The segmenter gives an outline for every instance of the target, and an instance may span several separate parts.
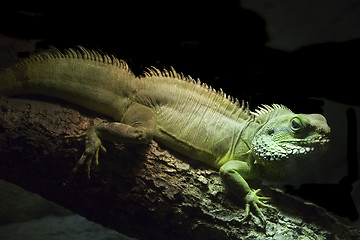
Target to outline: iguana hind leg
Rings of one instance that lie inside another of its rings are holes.
[[[238,198],[245,201],[245,217],[240,221],[244,221],[249,215],[250,211],[250,207],[253,207],[261,219],[264,224],[266,224],[266,220],[264,215],[259,207],[265,207],[269,208],[276,209],[276,208],[263,202],[264,200],[268,200],[271,198],[267,197],[257,196],[261,189],[255,190],[251,190],[248,184],[244,178],[249,179],[256,177],[257,174],[255,170],[252,171],[246,162],[239,161],[233,160],[225,163],[220,169],[220,175],[223,181],[229,190]]]
[[[85,150],[84,152],[73,169],[71,174],[68,179],[64,184],[65,186],[70,182],[77,171],[82,165],[86,164],[87,168],[88,178],[90,178],[90,168],[94,160],[97,165],[98,161],[99,150],[106,152],[105,148],[102,144],[102,140],[106,140],[115,142],[132,143],[146,144],[153,138],[156,128],[156,121],[155,116],[152,110],[140,104],[133,104],[126,112],[120,122],[99,123],[94,125],[87,130],[85,140]]]

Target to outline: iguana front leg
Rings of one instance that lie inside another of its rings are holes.
[[[154,113],[151,109],[139,104],[133,104],[126,112],[123,116],[121,122],[99,123],[89,128],[86,133],[85,142],[85,150],[77,163],[73,169],[71,174],[64,184],[65,186],[70,182],[77,171],[82,165],[87,164],[87,170],[88,178],[90,178],[90,168],[94,159],[97,165],[98,163],[98,158],[99,150],[106,152],[105,148],[102,144],[102,140],[106,140],[116,142],[131,143],[146,144],[153,138],[156,128],[156,121]]]
[[[245,201],[245,217],[240,221],[244,221],[249,215],[250,211],[250,206],[254,207],[254,208],[264,224],[267,222],[264,215],[259,207],[265,207],[269,208],[276,209],[276,208],[267,204],[263,203],[264,200],[269,200],[269,197],[265,197],[257,196],[261,189],[255,190],[251,190],[248,184],[244,178],[253,178],[256,176],[256,172],[251,170],[247,163],[245,162],[233,160],[225,163],[220,169],[220,175],[225,184],[230,191],[238,198]]]

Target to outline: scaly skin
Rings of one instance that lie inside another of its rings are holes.
[[[150,67],[142,77],[136,77],[128,68],[126,63],[113,57],[79,47],[79,50],[67,50],[63,53],[59,51],[37,55],[0,72],[0,94],[6,95],[27,94],[38,94],[60,98],[113,118],[116,122],[96,124],[87,131],[85,150],[73,171],[72,176],[82,164],[87,164],[89,174],[92,161],[98,162],[99,150],[106,151],[101,140],[145,144],[154,139],[174,150],[219,169],[220,175],[225,184],[235,196],[245,201],[245,219],[249,215],[250,207],[254,208],[265,224],[265,217],[259,207],[274,208],[264,202],[269,198],[258,196],[259,190],[251,190],[245,179],[257,178],[278,179],[292,176],[304,160],[317,153],[327,144],[330,131],[325,118],[318,114],[295,114],[284,106],[275,104],[271,106],[263,105],[252,113],[245,105],[221,92],[215,91],[207,85],[178,73],[174,69],[161,71]]]

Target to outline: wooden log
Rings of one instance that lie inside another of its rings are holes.
[[[108,142],[104,142],[107,153],[100,153],[100,164],[92,167],[90,180],[87,179],[86,167],[81,167],[68,186],[63,185],[84,149],[84,137],[70,137],[66,136],[84,133],[88,127],[97,122],[111,120],[69,104],[46,98],[26,99],[0,97],[0,177],[57,203],[91,220],[138,239],[204,239],[208,240],[225,239],[360,239],[359,231],[342,223],[325,210],[313,204],[303,202],[285,194],[273,187],[264,186],[257,182],[250,182],[251,187],[256,188],[262,187],[263,194],[272,198],[271,204],[278,208],[279,212],[269,209],[262,210],[268,220],[265,227],[256,215],[252,214],[248,220],[240,222],[244,215],[244,204],[228,194],[216,170],[175,153],[165,150],[154,141],[147,145],[134,145]]]

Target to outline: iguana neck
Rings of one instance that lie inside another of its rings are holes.
[[[252,141],[254,137],[257,133],[263,126],[263,124],[260,124],[252,119],[247,120],[249,121],[244,122],[242,129],[236,133],[234,133],[234,139],[232,149],[232,153],[231,158],[236,159],[244,159],[249,165],[253,165],[255,159],[252,153],[251,149],[252,145]]]

